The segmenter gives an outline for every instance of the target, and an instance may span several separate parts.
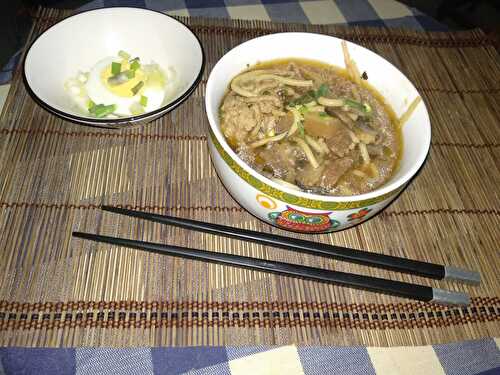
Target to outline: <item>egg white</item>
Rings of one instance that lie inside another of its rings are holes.
[[[147,104],[144,108],[146,113],[157,109],[161,107],[164,101],[165,96],[165,92],[163,88],[156,86],[150,87],[146,86],[143,90],[142,95],[147,96]]]

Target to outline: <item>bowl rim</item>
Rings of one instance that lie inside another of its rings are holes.
[[[385,198],[399,192],[403,186],[409,182],[417,173],[424,163],[430,150],[432,131],[428,110],[422,95],[404,73],[382,56],[365,47],[347,40],[330,35],[308,32],[283,32],[265,35],[250,39],[236,46],[227,52],[217,61],[209,75],[206,86],[205,95],[205,105],[211,131],[217,141],[225,152],[241,167],[248,173],[263,183],[290,195],[314,201],[333,202],[340,202],[344,203],[351,202],[368,202],[374,199],[378,199]],[[291,37],[297,34],[323,38],[328,38],[339,42],[343,41],[362,49],[364,52],[375,55],[398,72],[403,78],[407,80],[413,90],[417,93],[421,100],[424,110],[424,120],[420,126],[425,126],[426,143],[423,150],[417,156],[417,160],[404,175],[397,179],[384,184],[376,189],[366,193],[356,195],[344,196],[333,196],[314,194],[292,189],[273,181],[254,170],[237,155],[228,144],[217,123],[216,115],[212,111],[212,105],[214,100],[209,93],[214,85],[213,73],[221,66],[223,62],[229,61],[229,57],[240,49],[254,43],[258,40],[266,38],[272,38]]]
[[[54,114],[66,120],[77,122],[84,125],[95,126],[107,128],[112,128],[105,125],[116,126],[122,124],[137,122],[168,112],[174,109],[187,99],[192,93],[201,81],[206,64],[205,52],[202,44],[198,36],[185,24],[179,20],[169,15],[156,10],[153,10],[137,6],[109,6],[101,8],[85,10],[71,15],[60,20],[45,30],[32,41],[27,48],[23,58],[22,67],[22,75],[24,84],[32,98],[40,105]],[[37,95],[29,84],[26,73],[26,65],[28,56],[33,47],[38,40],[49,31],[61,23],[66,22],[70,19],[88,13],[99,13],[110,9],[118,9],[138,11],[157,14],[164,16],[171,21],[176,22],[186,29],[187,32],[193,35],[197,43],[201,53],[201,60],[200,69],[193,83],[188,87],[184,91],[178,98],[155,110],[140,115],[134,116],[122,117],[114,119],[102,119],[75,115],[56,108],[50,105]]]

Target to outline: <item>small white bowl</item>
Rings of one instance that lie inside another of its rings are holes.
[[[345,67],[341,43],[341,39],[325,35],[306,33],[278,33],[257,38],[237,46],[222,57],[213,69],[208,79],[206,91],[206,110],[210,125],[209,134],[209,148],[214,165],[222,181],[230,193],[244,208],[257,217],[271,224],[287,230],[314,233],[335,231],[347,228],[364,221],[379,212],[391,202],[417,172],[424,162],[430,146],[431,128],[428,113],[424,103],[420,103],[403,127],[403,153],[399,168],[389,181],[374,191],[360,195],[339,197],[319,195],[296,191],[274,182],[258,173],[241,160],[228,144],[220,129],[218,113],[219,106],[232,78],[250,66],[260,62],[281,58],[305,58],[319,61],[341,67]],[[366,71],[368,75],[368,81],[384,98],[399,117],[405,112],[410,104],[419,94],[410,81],[394,66],[374,52],[353,43],[347,42],[349,52],[361,72]]]
[[[203,51],[200,41],[184,24],[169,16],[159,12],[139,8],[119,7],[112,7],[83,12],[67,18],[52,26],[38,37],[30,46],[24,61],[24,81],[30,93],[39,104],[49,111],[67,120],[87,125],[111,128],[122,128],[127,126],[149,122],[170,111],[187,99],[201,79],[205,62]],[[171,99],[160,108],[140,115],[115,119],[100,119],[82,114],[72,104],[64,88],[65,81],[71,77],[75,77],[78,71],[88,71],[92,66],[105,57],[117,55],[120,50],[127,51],[147,62],[154,61],[162,67],[173,67],[176,71],[180,86]]]

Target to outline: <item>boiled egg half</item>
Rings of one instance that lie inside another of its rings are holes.
[[[67,92],[72,96],[75,103],[80,107],[84,107],[88,112],[96,117],[127,117],[153,111],[161,107],[165,99],[167,76],[156,63],[142,64],[138,58],[132,59],[120,57],[106,57],[95,64],[88,73],[79,73],[77,77],[69,80],[66,84]]]

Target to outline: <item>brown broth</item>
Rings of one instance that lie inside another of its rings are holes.
[[[257,70],[264,70],[284,68],[288,66],[291,62],[300,65],[304,65],[321,69],[340,77],[350,82],[358,87],[360,86],[367,91],[372,98],[371,100],[375,100],[389,119],[392,135],[394,139],[393,143],[397,144],[396,153],[390,174],[386,177],[382,183],[369,190],[371,191],[388,182],[399,167],[403,149],[403,142],[401,129],[398,125],[398,120],[396,115],[390,106],[386,102],[382,95],[366,80],[362,79],[360,85],[358,85],[351,80],[346,70],[342,68],[314,60],[294,58],[284,58],[258,63],[250,67],[246,70],[240,73],[241,74]],[[232,149],[238,152],[238,140],[226,136],[227,140]],[[347,174],[353,171],[349,170],[338,180],[337,185],[339,186],[348,178],[355,178]],[[222,121],[222,107],[226,99],[231,92],[230,86],[223,99],[219,111],[220,117]],[[255,162],[260,165],[263,157],[258,152]],[[336,194],[332,192],[332,195],[351,195],[340,193]],[[263,174],[262,171],[256,170]]]

